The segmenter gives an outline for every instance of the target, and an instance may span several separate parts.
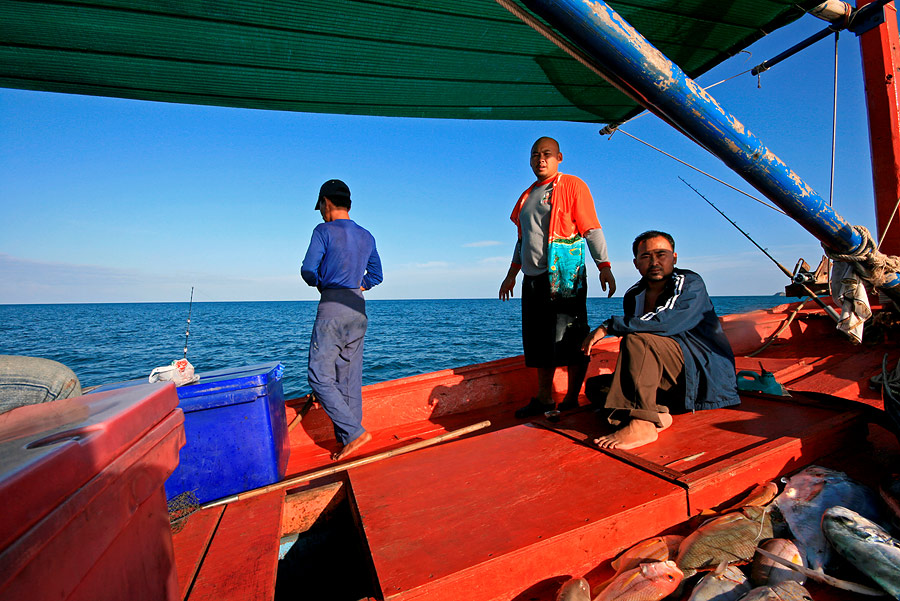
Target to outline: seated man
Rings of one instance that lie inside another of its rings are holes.
[[[673,238],[664,232],[650,231],[638,235],[633,244],[634,264],[643,278],[626,292],[623,301],[625,315],[611,317],[585,339],[582,350],[588,355],[594,344],[608,334],[622,336],[620,352],[605,406],[612,411],[608,421],[619,429],[593,441],[601,447],[628,450],[654,442],[659,432],[672,424],[671,413],[715,408],[739,404],[733,352],[718,319],[701,277],[692,271],[675,268],[677,257]]]
[[[4,355],[0,355],[0,414],[21,406],[42,403],[65,398],[80,396],[82,392],[80,382],[71,369],[53,360],[33,357]]]

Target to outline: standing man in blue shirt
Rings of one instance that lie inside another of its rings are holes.
[[[301,268],[301,276],[306,283],[317,288],[321,294],[310,342],[308,369],[308,381],[316,397],[333,423],[336,437],[342,447],[331,455],[334,461],[343,459],[371,440],[371,435],[362,427],[362,373],[363,345],[367,324],[363,292],[383,281],[381,264],[373,235],[349,218],[351,199],[349,187],[342,180],[330,179],[321,186],[316,206],[324,221],[315,228]]]

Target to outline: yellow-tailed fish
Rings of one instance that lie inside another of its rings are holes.
[[[710,519],[730,513],[739,510],[744,507],[766,507],[778,494],[778,487],[776,483],[772,482],[768,482],[757,486],[740,499],[727,507],[719,510],[707,509],[703,509],[689,520],[689,526],[695,529]]]
[[[755,506],[760,507],[766,505],[774,499],[778,493],[778,487],[776,483],[772,482],[766,482],[766,483],[758,485],[753,489],[744,497],[727,509],[723,510],[722,513],[742,508],[748,506]]]
[[[675,591],[685,577],[673,560],[662,562],[646,563],[619,574],[593,601],[657,601],[669,595]]]
[[[788,580],[795,580],[801,584],[805,583],[805,576],[800,572],[791,569],[757,552],[753,559],[750,574],[750,579],[754,586],[770,586]],[[761,549],[788,561],[801,566],[805,565],[803,557],[796,545],[790,540],[779,538],[773,538],[760,545]]]
[[[722,563],[733,564],[747,564],[753,557],[759,540],[772,538],[772,525],[770,517],[764,508],[754,507],[746,507],[740,511],[728,514],[708,521],[684,539],[680,545],[676,563],[688,578],[698,571],[714,569]]]
[[[668,535],[654,537],[637,543],[625,551],[611,563],[613,569],[620,572],[636,567],[642,563],[664,561],[675,555],[684,537],[676,535]]]

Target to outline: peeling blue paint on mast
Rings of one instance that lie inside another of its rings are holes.
[[[613,84],[643,106],[711,152],[799,223],[826,246],[841,254],[852,254],[865,245],[863,237],[794,172],[772,152],[736,118],[725,110],[705,91],[602,0],[522,0],[526,5],[581,48],[609,78]],[[900,277],[894,273],[882,288],[893,288],[900,285]]]

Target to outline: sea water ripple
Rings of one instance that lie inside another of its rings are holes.
[[[0,305],[0,354],[37,356],[57,360],[73,369],[85,387],[132,379],[146,379],[152,369],[183,357],[189,303],[165,303]],[[521,320],[519,299],[504,303],[494,299],[445,299],[441,300],[377,300],[366,303],[370,326],[365,340],[363,381],[368,384],[484,362],[521,354]],[[308,393],[306,378],[308,344],[316,310],[315,301],[274,301],[266,302],[193,302],[187,356],[198,372],[280,360],[285,365],[284,386],[286,399]],[[712,297],[719,315],[772,307],[793,300],[775,296]],[[621,310],[621,299],[588,298],[588,314],[592,327]]]

